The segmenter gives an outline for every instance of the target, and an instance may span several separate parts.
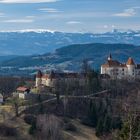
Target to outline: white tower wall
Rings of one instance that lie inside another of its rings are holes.
[[[128,73],[128,77],[133,77],[131,78],[135,77],[135,65],[127,65],[128,70],[127,75]]]
[[[36,87],[39,87],[40,86],[42,82],[41,78],[36,78]]]

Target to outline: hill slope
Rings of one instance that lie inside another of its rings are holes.
[[[16,57],[6,61],[0,63],[0,66],[3,67],[11,67],[18,68],[22,70],[29,70],[33,69],[35,70],[39,68],[46,70],[54,69],[69,70],[80,70],[83,59],[88,59],[93,67],[97,69],[99,69],[101,64],[105,62],[107,57],[109,53],[112,53],[112,56],[116,59],[121,60],[119,61],[126,62],[128,58],[128,57],[132,56],[138,64],[139,62],[140,64],[140,46],[129,45],[125,44],[101,44],[97,43],[95,44],[82,44],[72,45],[64,47],[57,49],[56,50],[54,53],[49,53],[42,55],[24,56]],[[47,65],[47,69],[46,67]]]

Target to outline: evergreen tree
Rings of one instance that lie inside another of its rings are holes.
[[[129,123],[127,122],[126,121],[123,125],[123,126],[120,132],[119,133],[118,140],[129,140]]]
[[[34,133],[35,135],[36,127],[36,123],[34,123],[36,122],[32,123],[31,127],[29,129],[29,134],[33,135]]]
[[[42,114],[44,113],[44,107],[42,103],[41,103],[39,107],[39,113]]]
[[[89,116],[90,121],[93,127],[96,127],[97,125],[98,118],[97,117],[97,108],[95,103],[91,103],[93,102],[91,101],[90,109]]]
[[[103,135],[103,118],[101,117],[98,122],[96,129],[96,136],[99,136]]]
[[[104,117],[104,122],[103,126],[104,132],[108,133],[109,131],[110,133],[111,125],[111,119],[108,114]]]

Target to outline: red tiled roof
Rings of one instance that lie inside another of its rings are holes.
[[[130,56],[126,64],[129,65],[135,65],[134,61]]]
[[[47,79],[49,78],[49,75],[46,74],[42,76],[42,78]]]
[[[107,63],[102,65],[102,67],[126,67],[126,65],[121,63],[116,60],[108,60]]]
[[[23,92],[28,90],[28,88],[24,87],[19,87],[18,86],[17,91],[23,91]]]

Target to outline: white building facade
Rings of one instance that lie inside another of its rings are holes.
[[[79,83],[80,86],[81,84],[81,86],[85,84],[85,76],[83,74],[75,73],[56,73],[52,71],[50,74],[44,74],[39,70],[37,73],[36,78],[36,82],[35,86],[37,87],[44,86],[53,88],[54,87],[59,83],[62,83],[63,85],[63,81],[65,83],[72,83],[74,84]]]
[[[118,62],[120,61],[114,60],[113,61],[111,54],[110,55],[108,58],[106,63],[102,65],[101,66],[101,74],[105,74],[109,75],[111,79],[124,79],[129,80],[140,79],[140,64],[135,64],[134,60],[130,57],[129,57],[127,62],[125,64]]]

